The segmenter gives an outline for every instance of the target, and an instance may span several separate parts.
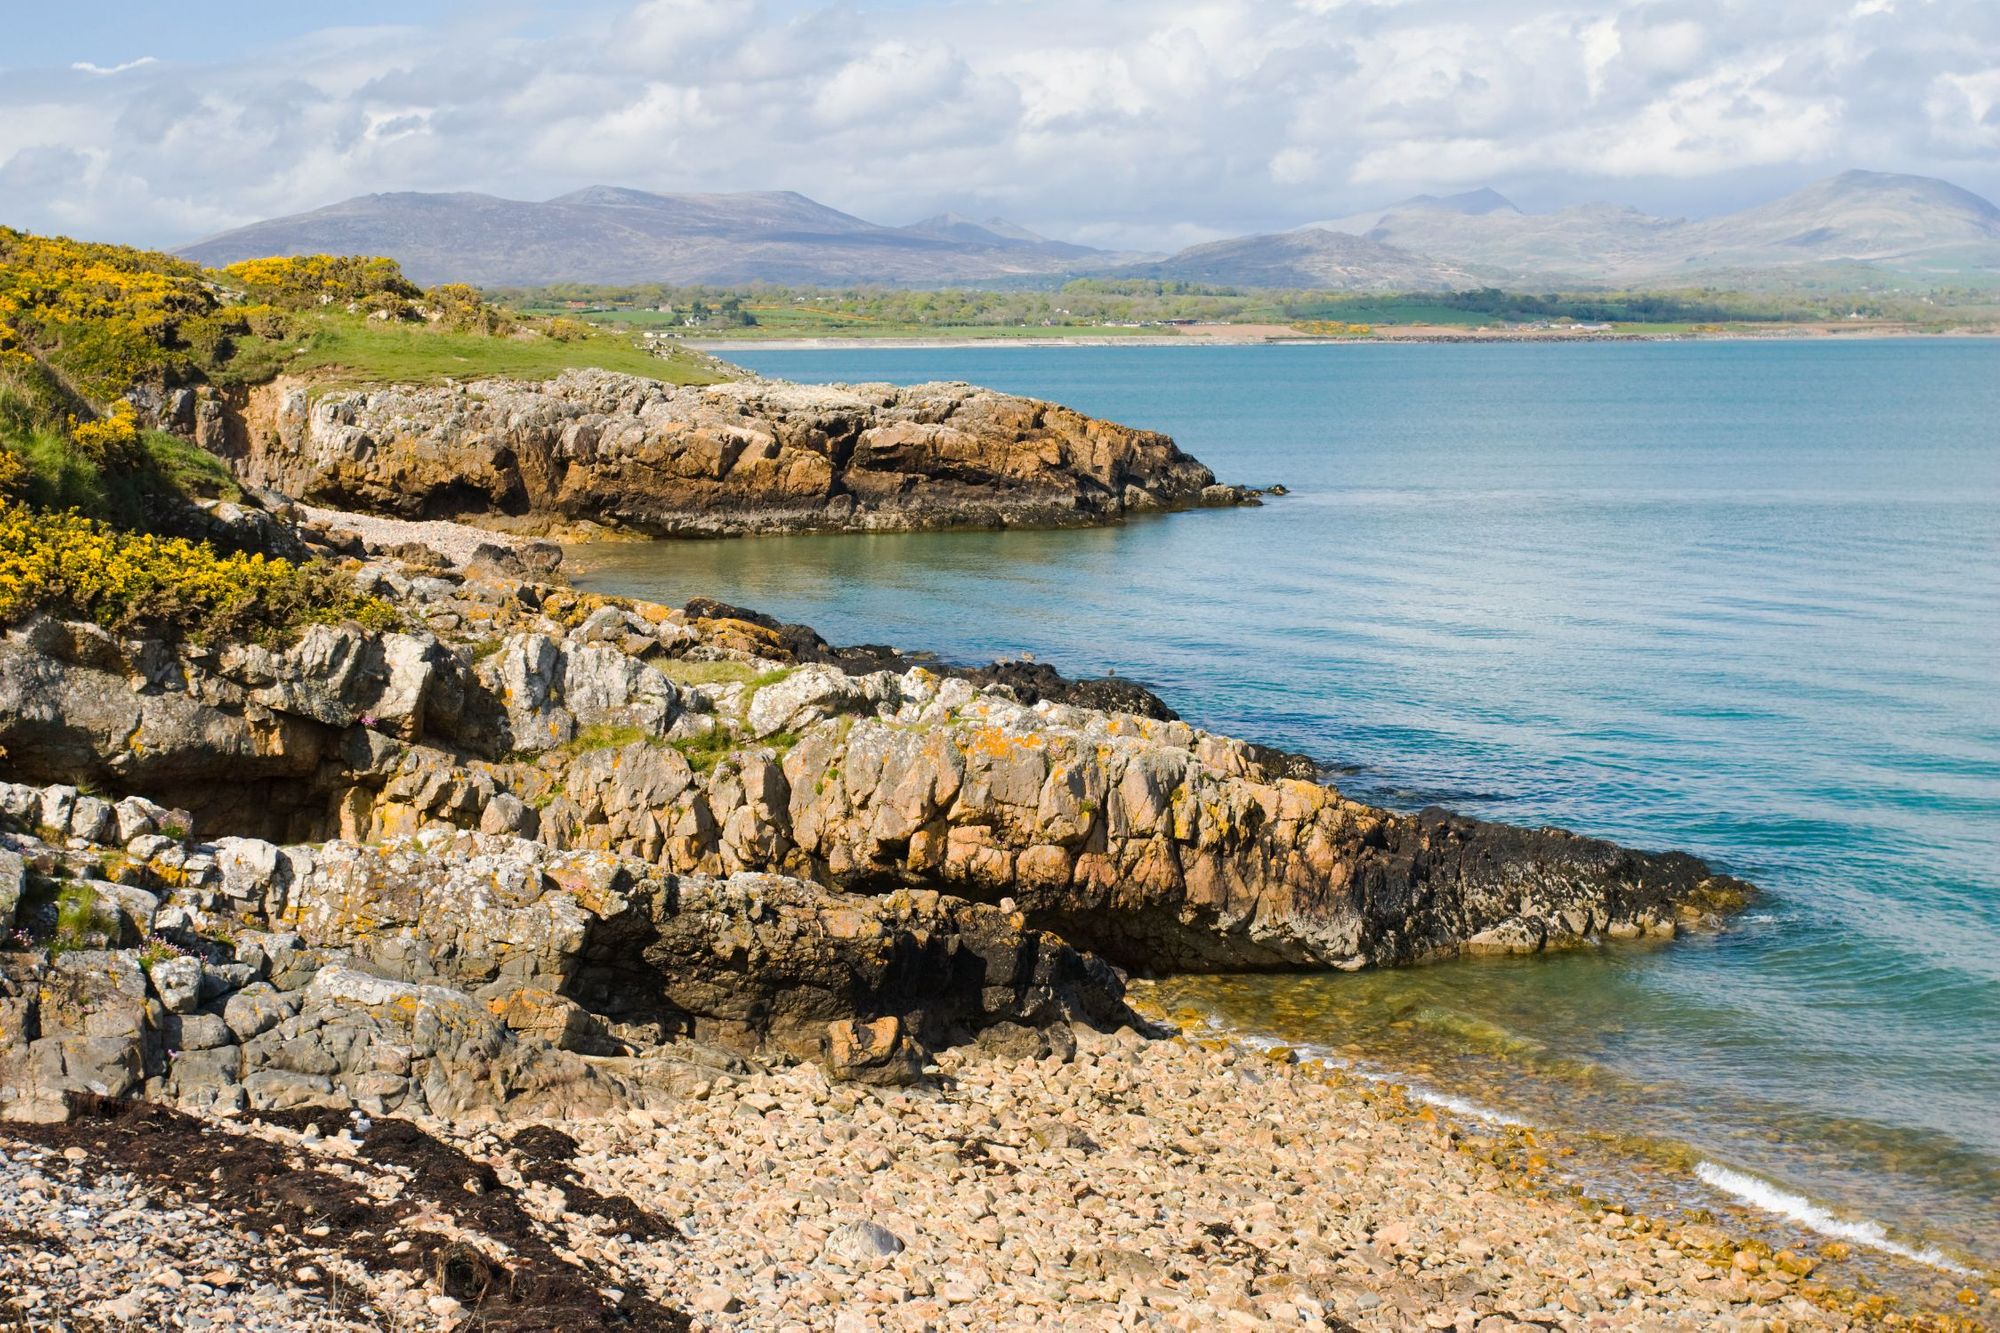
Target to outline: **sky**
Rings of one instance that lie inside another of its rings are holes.
[[[596,183],[668,192],[788,189],[890,225],[946,210],[1009,218],[1065,240],[1152,251],[1341,215],[1420,193],[1493,185],[1531,211],[1606,200],[1669,216],[1705,216],[1758,202],[1848,167],[1937,175],[1991,197],[2000,196],[2000,0],[987,0],[575,0],[559,4],[407,0],[314,4],[0,1],[0,225],[167,247],[244,223],[382,190],[475,191],[538,200]]]

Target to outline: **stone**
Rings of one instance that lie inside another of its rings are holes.
[[[26,864],[22,857],[13,851],[0,846],[0,936],[14,929],[19,905],[27,887]]]
[[[78,797],[73,804],[68,829],[69,835],[93,843],[106,843],[114,836],[116,826],[113,809],[110,803],[98,797],[84,795]]]
[[[211,1049],[234,1044],[236,1039],[223,1017],[218,1014],[169,1012],[162,1026],[163,1039],[170,1050],[191,1051]]]
[[[120,943],[136,943],[153,934],[159,907],[159,897],[135,886],[99,880],[85,882],[95,894],[101,912],[114,916],[121,924],[119,939]]]
[[[281,855],[278,847],[261,839],[234,837],[218,838],[213,845],[213,854],[221,876],[223,892],[240,902],[262,904],[275,887],[282,891],[282,880],[289,875],[289,864]]]
[[[238,468],[246,480],[333,507],[425,516],[435,505],[475,505],[565,524],[585,520],[656,535],[708,535],[771,530],[928,528],[1004,524],[1068,525],[1116,520],[1134,493],[1148,506],[1196,504],[1215,477],[1163,435],[1116,426],[1055,405],[951,383],[861,390],[745,380],[685,388],[597,370],[578,370],[544,383],[486,379],[477,384],[334,389],[294,404],[276,387],[259,392],[276,429],[254,434]]]
[[[297,995],[280,992],[267,982],[254,982],[229,997],[222,1014],[223,1020],[238,1042],[246,1042],[274,1028],[298,1012],[301,1002]]]
[[[160,835],[176,822],[172,813],[156,803],[138,796],[128,796],[115,803],[114,814],[117,841],[122,846],[128,846],[135,838]]]
[[[149,968],[148,977],[153,990],[168,1013],[183,1015],[192,1013],[200,1003],[203,966],[201,960],[194,957],[178,956],[158,960]]]
[[[891,1231],[877,1223],[866,1220],[854,1220],[842,1224],[829,1233],[823,1251],[828,1257],[845,1262],[863,1264],[891,1258],[905,1249],[905,1243]]]
[[[576,1002],[537,987],[522,987],[488,999],[487,1008],[513,1032],[545,1042],[560,1049],[596,1054],[618,1053],[617,1044],[610,1040],[599,1020]]]
[[[899,1016],[889,1015],[870,1022],[859,1019],[838,1020],[827,1025],[823,1060],[830,1074],[836,1078],[883,1085],[907,1085],[921,1080],[925,1054],[910,1039]]]
[[[696,1292],[690,1304],[696,1312],[706,1314],[731,1314],[742,1308],[738,1298],[724,1287],[706,1287]]]

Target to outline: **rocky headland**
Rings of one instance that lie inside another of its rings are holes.
[[[1030,661],[968,666],[821,635],[707,598],[672,607],[584,594],[564,582],[551,534],[663,536],[1092,524],[1191,506],[1255,503],[1159,435],[961,384],[808,387],[772,383],[574,323],[490,308],[468,288],[417,289],[388,260],[302,255],[205,272],[161,256],[0,230],[0,1326],[68,1329],[1099,1328],[1843,1328],[1894,1317],[1941,1328],[2000,1293],[1910,1284],[1901,1302],[1861,1289],[1837,1247],[1672,1210],[1656,1219],[1577,1197],[1562,1146],[1532,1131],[1437,1112],[1365,1077],[1214,1034],[1199,1015],[1154,1012],[1135,973],[1387,967],[1471,954],[1616,947],[1713,925],[1752,890],[1687,856],[1348,800],[1308,759],[1207,732],[1133,681],[1072,679]]]
[[[282,378],[238,396],[162,401],[158,416],[230,459],[242,480],[315,504],[416,518],[467,518],[520,531],[574,531],[586,525],[652,536],[719,536],[751,533],[1079,525],[1192,506],[1255,503],[1254,491],[1224,484],[1165,436],[1096,419],[1057,405],[959,384],[811,386],[748,378],[685,387],[600,370],[575,370],[545,382],[487,377],[459,383],[348,388]]]
[[[373,539],[310,521],[289,530],[400,613],[395,629],[328,622],[276,640],[139,636],[37,615],[0,637],[0,926],[14,931],[0,971],[0,1227],[12,1227],[0,1294],[29,1323],[63,1306],[110,1327],[182,1315],[255,1327],[1234,1327],[1860,1327],[1898,1307],[1835,1281],[1839,1249],[1777,1251],[1732,1229],[1577,1205],[1532,1134],[1448,1118],[1318,1064],[1269,1057],[1130,1007],[1126,970],[1381,966],[1467,953],[1594,947],[1705,926],[1750,891],[1684,855],[1641,853],[1565,833],[1371,809],[1301,775],[1298,759],[1202,731],[1137,686],[919,662],[708,601],[674,609],[567,588],[533,544],[478,546],[456,563],[391,521],[354,520]]]

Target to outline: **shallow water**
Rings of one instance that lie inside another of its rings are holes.
[[[967,379],[1168,432],[1228,480],[1293,488],[1261,509],[1191,513],[1093,531],[817,537],[590,548],[589,586],[675,601],[700,592],[811,624],[837,641],[884,641],[971,661],[1029,650],[1073,673],[1115,671],[1152,683],[1190,721],[1314,754],[1349,793],[1402,808],[1438,802],[1469,813],[1696,851],[1767,891],[1726,934],[1681,943],[1369,975],[1176,980],[1174,998],[1289,1041],[1320,1043],[1529,1118],[1646,1133],[1726,1171],[1748,1171],[1842,1213],[1882,1218],[1901,1240],[2000,1264],[2000,341],[1441,347],[1005,348],[739,353],[755,370],[805,381]]]

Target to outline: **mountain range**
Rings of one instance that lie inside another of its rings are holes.
[[[1753,208],[1706,219],[1661,218],[1607,203],[1528,214],[1491,188],[1444,196],[1419,195],[1390,206],[1277,232],[1211,242],[1165,257],[1122,254],[1056,241],[1000,219],[978,220],[948,212],[899,228],[873,223],[790,192],[664,195],[600,185],[538,203],[475,194],[377,193],[226,232],[186,247],[181,254],[211,266],[264,255],[332,252],[390,254],[419,282],[458,280],[492,287],[564,282],[608,283],[972,286],[1097,275],[1237,286],[1362,291],[1565,285],[1683,285],[1704,280],[1750,287],[1836,265],[1931,277],[2000,272],[2000,207],[1949,182],[1918,176],[1849,170]]]
[[[565,282],[741,285],[746,283],[935,285],[972,284],[1113,265],[1130,256],[1050,240],[1002,219],[979,221],[947,212],[906,227],[883,227],[788,191],[665,195],[598,185],[542,202],[515,201],[482,194],[387,193],[361,196],[310,212],[251,224],[192,244],[179,253],[211,267],[254,257],[322,252],[388,254],[417,282],[462,281],[495,288]]]

